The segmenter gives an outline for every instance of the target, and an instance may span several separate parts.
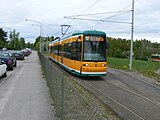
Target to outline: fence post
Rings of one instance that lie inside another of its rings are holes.
[[[61,85],[62,83],[62,92],[61,90],[62,94],[61,92],[62,97],[61,102],[62,107],[61,108],[61,120],[64,120],[64,79],[62,75],[61,83],[62,81]]]

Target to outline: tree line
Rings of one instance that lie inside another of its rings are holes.
[[[31,48],[37,50],[39,50],[40,46],[40,36],[38,36],[35,40],[34,44],[29,42],[27,43],[25,42],[25,38],[21,37],[20,38],[20,33],[15,30],[11,31],[9,34],[9,36],[7,36],[7,32],[5,32],[1,27],[0,29],[0,49],[5,48],[13,50],[15,49],[18,50],[27,48]],[[138,60],[148,60],[151,56],[151,54],[160,54],[160,43],[154,42],[156,43],[152,43],[151,41],[144,39],[140,39],[142,40],[135,40],[133,43],[133,57]],[[123,58],[128,58],[130,55],[130,46],[131,40],[129,40],[125,39],[108,37],[109,48],[107,52],[107,55],[110,57]],[[54,40],[54,36],[50,36],[52,37],[42,37],[42,50],[44,51],[48,51],[48,43]]]
[[[6,48],[10,50],[19,50],[27,48],[32,48],[33,50],[33,44],[29,42],[27,43],[25,43],[25,38],[21,37],[20,38],[20,33],[18,32],[16,32],[15,28],[12,32],[11,30],[8,37],[7,32],[5,32],[1,27],[0,29],[0,49]]]
[[[133,57],[138,60],[148,60],[151,56],[151,54],[160,54],[160,43],[151,43],[151,41],[144,39],[140,39],[142,40],[135,40],[133,43]],[[131,40],[122,39],[120,38],[116,38],[108,37],[109,47],[109,49],[107,53],[109,54],[107,55],[111,57],[122,58],[126,58],[130,56],[130,48]]]
[[[49,43],[50,42],[55,40],[54,36],[49,36],[51,37],[47,36],[49,37],[43,37],[41,38],[42,40],[42,50],[44,51],[48,51],[48,47]],[[33,43],[34,49],[38,51],[40,47],[40,37],[39,35],[35,40],[34,45]]]
[[[142,40],[135,40],[133,43],[133,57],[137,60],[146,60],[150,59],[151,55],[154,54],[160,54],[160,43],[152,43],[151,41],[144,39],[140,39]],[[126,58],[130,57],[130,48],[131,40],[123,39],[119,38],[115,38],[109,37],[107,39],[109,44],[109,48],[107,52],[107,55],[110,57],[122,58]],[[54,37],[52,36],[50,37],[42,38],[43,44],[42,49],[45,51],[47,51],[48,43],[54,40]],[[34,44],[34,48],[39,49],[39,45],[40,37],[37,37]]]

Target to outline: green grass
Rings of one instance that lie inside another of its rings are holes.
[[[157,74],[156,72],[159,68],[160,70],[160,63],[156,62],[149,61],[137,60],[133,60],[133,71],[136,71],[145,75],[146,76],[151,77],[155,79],[160,82],[160,74]],[[123,58],[115,58],[109,57],[108,60],[108,66],[113,68],[125,70],[129,70],[129,59]]]

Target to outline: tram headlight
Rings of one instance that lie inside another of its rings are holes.
[[[102,67],[105,67],[106,65],[107,64],[102,64]]]
[[[83,64],[83,66],[89,66],[89,64]]]

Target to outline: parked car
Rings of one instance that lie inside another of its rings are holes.
[[[12,66],[16,67],[17,65],[17,61],[15,56],[14,58],[13,52],[15,51],[7,51],[3,53],[9,53],[10,56],[12,60],[14,65]]]
[[[15,59],[10,53],[4,52],[0,52],[0,57],[3,61],[4,59],[4,61],[7,66],[8,71],[9,70],[13,70],[13,67],[16,67],[17,65],[16,57]]]
[[[21,51],[14,51],[12,54],[12,56],[16,58],[18,60],[24,60],[25,58],[25,56],[23,52]]]
[[[30,49],[24,49],[22,50],[21,50],[24,54],[26,56],[30,55],[32,52]]]
[[[7,66],[1,58],[0,60],[0,77],[6,77],[7,75]]]

